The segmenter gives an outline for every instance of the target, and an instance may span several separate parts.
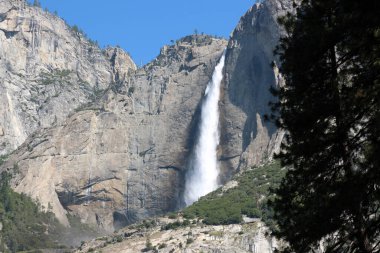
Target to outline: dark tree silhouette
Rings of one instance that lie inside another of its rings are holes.
[[[286,86],[272,92],[278,96],[278,102],[272,105],[275,113],[271,116],[280,127],[288,132],[279,156],[283,165],[291,166],[280,187],[276,190],[277,198],[271,204],[274,210],[279,229],[275,234],[290,243],[285,252],[310,252],[322,242],[326,252],[380,252],[380,58],[380,0],[305,0],[297,1],[295,14],[289,14],[279,20],[288,32],[277,49],[282,64],[280,68],[286,81]]]

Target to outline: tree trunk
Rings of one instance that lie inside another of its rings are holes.
[[[372,253],[373,251],[370,241],[368,237],[368,234],[364,224],[363,225],[363,220],[360,214],[357,214],[355,221],[356,233],[357,240],[359,251],[360,249],[360,253]]]

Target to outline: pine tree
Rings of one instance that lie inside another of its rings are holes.
[[[276,191],[277,197],[272,204],[279,229],[275,234],[289,242],[289,248],[284,252],[309,252],[323,242],[326,252],[380,252],[380,54],[380,4],[378,0],[305,0],[297,2],[295,14],[288,14],[280,20],[287,32],[277,49],[282,64],[280,68],[286,81],[286,86],[274,91],[279,100],[273,107],[276,123],[288,132],[279,156],[283,165],[291,166],[280,186]]]
[[[38,0],[34,0],[33,5],[33,6],[37,7],[41,7],[40,1]]]

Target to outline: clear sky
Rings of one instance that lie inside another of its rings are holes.
[[[194,33],[195,29],[200,33],[222,36],[227,38],[238,22],[241,16],[254,4],[255,0],[140,0],[40,0],[42,7],[47,8],[52,12],[57,11],[58,15],[63,18],[71,25],[77,25],[93,40],[98,41],[100,46],[113,45],[118,45],[130,53],[136,64],[140,65],[148,62],[157,56],[161,47],[166,44],[170,44],[170,40],[175,40],[187,35]]]

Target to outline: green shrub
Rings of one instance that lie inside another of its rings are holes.
[[[178,220],[172,223],[169,223],[162,227],[161,226],[161,230],[174,230],[182,226],[182,222],[181,222]]]
[[[147,252],[153,250],[155,250],[155,248],[152,244],[149,237],[147,237],[145,247],[142,251],[143,252]]]
[[[162,243],[158,245],[158,249],[162,249],[167,247],[167,245],[168,244]]]
[[[118,235],[116,238],[116,242],[122,242],[123,240],[123,236],[122,235]]]
[[[148,229],[149,228],[156,226],[156,221],[154,220],[143,220],[142,226]]]
[[[65,85],[71,85],[72,83],[71,75],[72,71],[71,70],[63,69],[64,70],[57,69],[53,69],[53,70],[49,72],[43,71],[39,74],[39,78],[37,81],[39,84],[47,86],[48,85],[56,84],[60,86]]]
[[[256,167],[242,173],[234,178],[238,183],[238,186],[230,189],[224,192],[220,189],[209,194],[199,200],[192,205],[183,210],[183,217],[190,218],[198,217],[203,219],[203,223],[210,225],[219,225],[234,224],[242,222],[242,214],[252,218],[262,218],[269,226],[274,225],[271,221],[273,216],[272,212],[267,205],[267,200],[272,197],[269,190],[278,186],[281,180],[285,174],[286,170],[281,168],[279,162],[273,162],[260,167]]]
[[[177,214],[175,213],[169,213],[168,218],[171,219],[176,219],[177,218]]]
[[[6,155],[0,155],[0,165],[2,165],[8,158],[8,156]]]
[[[131,96],[135,91],[135,87],[131,86],[133,87],[129,87],[128,90],[128,94]]]
[[[193,214],[195,213],[188,212],[185,212],[183,215],[184,218],[189,219],[193,219],[197,217]]]
[[[209,235],[215,237],[222,238],[224,234],[223,231],[211,231],[210,230]]]
[[[190,225],[192,223],[188,220],[186,219],[182,222],[181,222],[178,220],[174,222],[166,224],[166,225],[161,227],[161,230],[174,230],[180,227],[186,227]]]

